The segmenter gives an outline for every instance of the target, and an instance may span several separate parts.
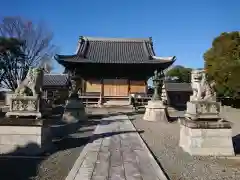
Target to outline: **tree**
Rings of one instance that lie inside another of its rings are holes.
[[[216,83],[216,88],[218,96],[229,97],[233,97],[233,98],[237,97],[240,91],[240,83],[239,79],[240,75],[240,32],[231,32],[227,33],[225,32],[219,36],[214,39],[212,43],[212,47],[204,53],[205,67],[209,80],[214,80]]]
[[[21,43],[20,50],[24,55],[24,59],[17,63],[10,63],[10,61],[7,61],[3,64],[1,64],[1,70],[3,69],[8,70],[4,72],[3,78],[5,80],[1,84],[7,88],[14,90],[17,86],[17,81],[22,81],[26,76],[29,67],[34,67],[45,66],[46,62],[50,66],[54,55],[56,51],[56,47],[52,43],[53,34],[47,30],[45,25],[42,23],[34,24],[30,21],[19,17],[4,17],[0,23],[0,37],[4,38],[5,40],[9,39],[13,39],[17,40]],[[21,63],[21,65],[18,64]]]
[[[190,83],[191,81],[191,73],[192,69],[190,68],[186,68],[182,66],[176,66],[174,67],[168,71],[167,72],[166,74],[167,78],[168,78],[176,82],[185,83]]]
[[[23,52],[22,52],[21,48],[23,45],[23,43],[16,39],[12,38],[4,38],[0,37],[0,82],[2,82],[11,88],[16,86],[17,84],[18,74],[17,72],[22,69],[24,69],[23,64],[24,66],[25,56]],[[7,79],[12,79],[12,81],[8,81]],[[13,67],[15,68],[10,68]]]

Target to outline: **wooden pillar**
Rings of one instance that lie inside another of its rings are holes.
[[[128,91],[129,101],[129,105],[131,105],[131,94],[130,90],[131,92],[130,80],[129,78],[127,82],[128,84]]]
[[[128,96],[130,96],[130,79],[127,80],[128,86]]]
[[[98,103],[99,106],[102,106],[103,104],[104,88],[103,79],[101,79],[100,82],[100,95]]]
[[[148,91],[148,87],[147,80],[145,80],[145,93],[146,95]]]

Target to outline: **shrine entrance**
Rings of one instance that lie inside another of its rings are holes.
[[[128,96],[128,80],[126,79],[104,79],[104,96],[113,96],[111,97],[118,96]]]

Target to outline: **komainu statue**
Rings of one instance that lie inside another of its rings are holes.
[[[7,117],[14,116],[18,117],[23,116],[35,116],[36,118],[40,118],[42,117],[41,110],[40,101],[41,103],[41,97],[40,95],[42,90],[43,76],[43,70],[39,68],[30,68],[27,74],[25,79],[20,83],[19,83],[14,95],[10,98],[10,106],[9,110],[6,114],[5,116]]]
[[[214,90],[215,83],[213,82],[209,83],[206,78],[206,74],[204,70],[193,70],[191,74],[191,84],[193,92],[193,95],[191,96],[191,100],[205,100],[216,101],[216,94]]]
[[[15,94],[21,96],[36,96],[41,93],[42,89],[43,77],[43,70],[40,68],[30,68],[28,71],[28,72],[25,79],[20,83],[18,83],[18,86],[16,90],[15,89]]]
[[[179,146],[186,152],[187,152],[192,156],[235,156],[234,149],[232,139],[232,123],[226,120],[222,115],[221,111],[222,109],[221,102],[216,100],[215,86],[215,82],[209,81],[206,74],[204,70],[193,70],[191,75],[193,94],[190,99],[187,103],[187,108],[185,114],[185,118],[179,118],[180,130]]]

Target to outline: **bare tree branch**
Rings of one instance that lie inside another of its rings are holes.
[[[49,68],[52,63],[53,56],[56,52],[56,47],[51,43],[53,38],[53,34],[45,27],[47,27],[43,22],[35,24],[31,21],[24,19],[20,17],[3,17],[0,22],[0,37],[7,38],[14,38],[20,40],[18,41],[25,42],[21,46],[21,50],[25,56],[25,59],[16,59],[16,57],[12,57],[8,56],[9,61],[2,64],[0,64],[0,82],[4,82],[1,84],[8,88],[12,89],[16,88],[17,82],[18,80],[22,81],[25,77],[28,70],[30,66],[35,67],[43,66],[43,64],[49,64]],[[5,64],[5,68],[1,67]]]

